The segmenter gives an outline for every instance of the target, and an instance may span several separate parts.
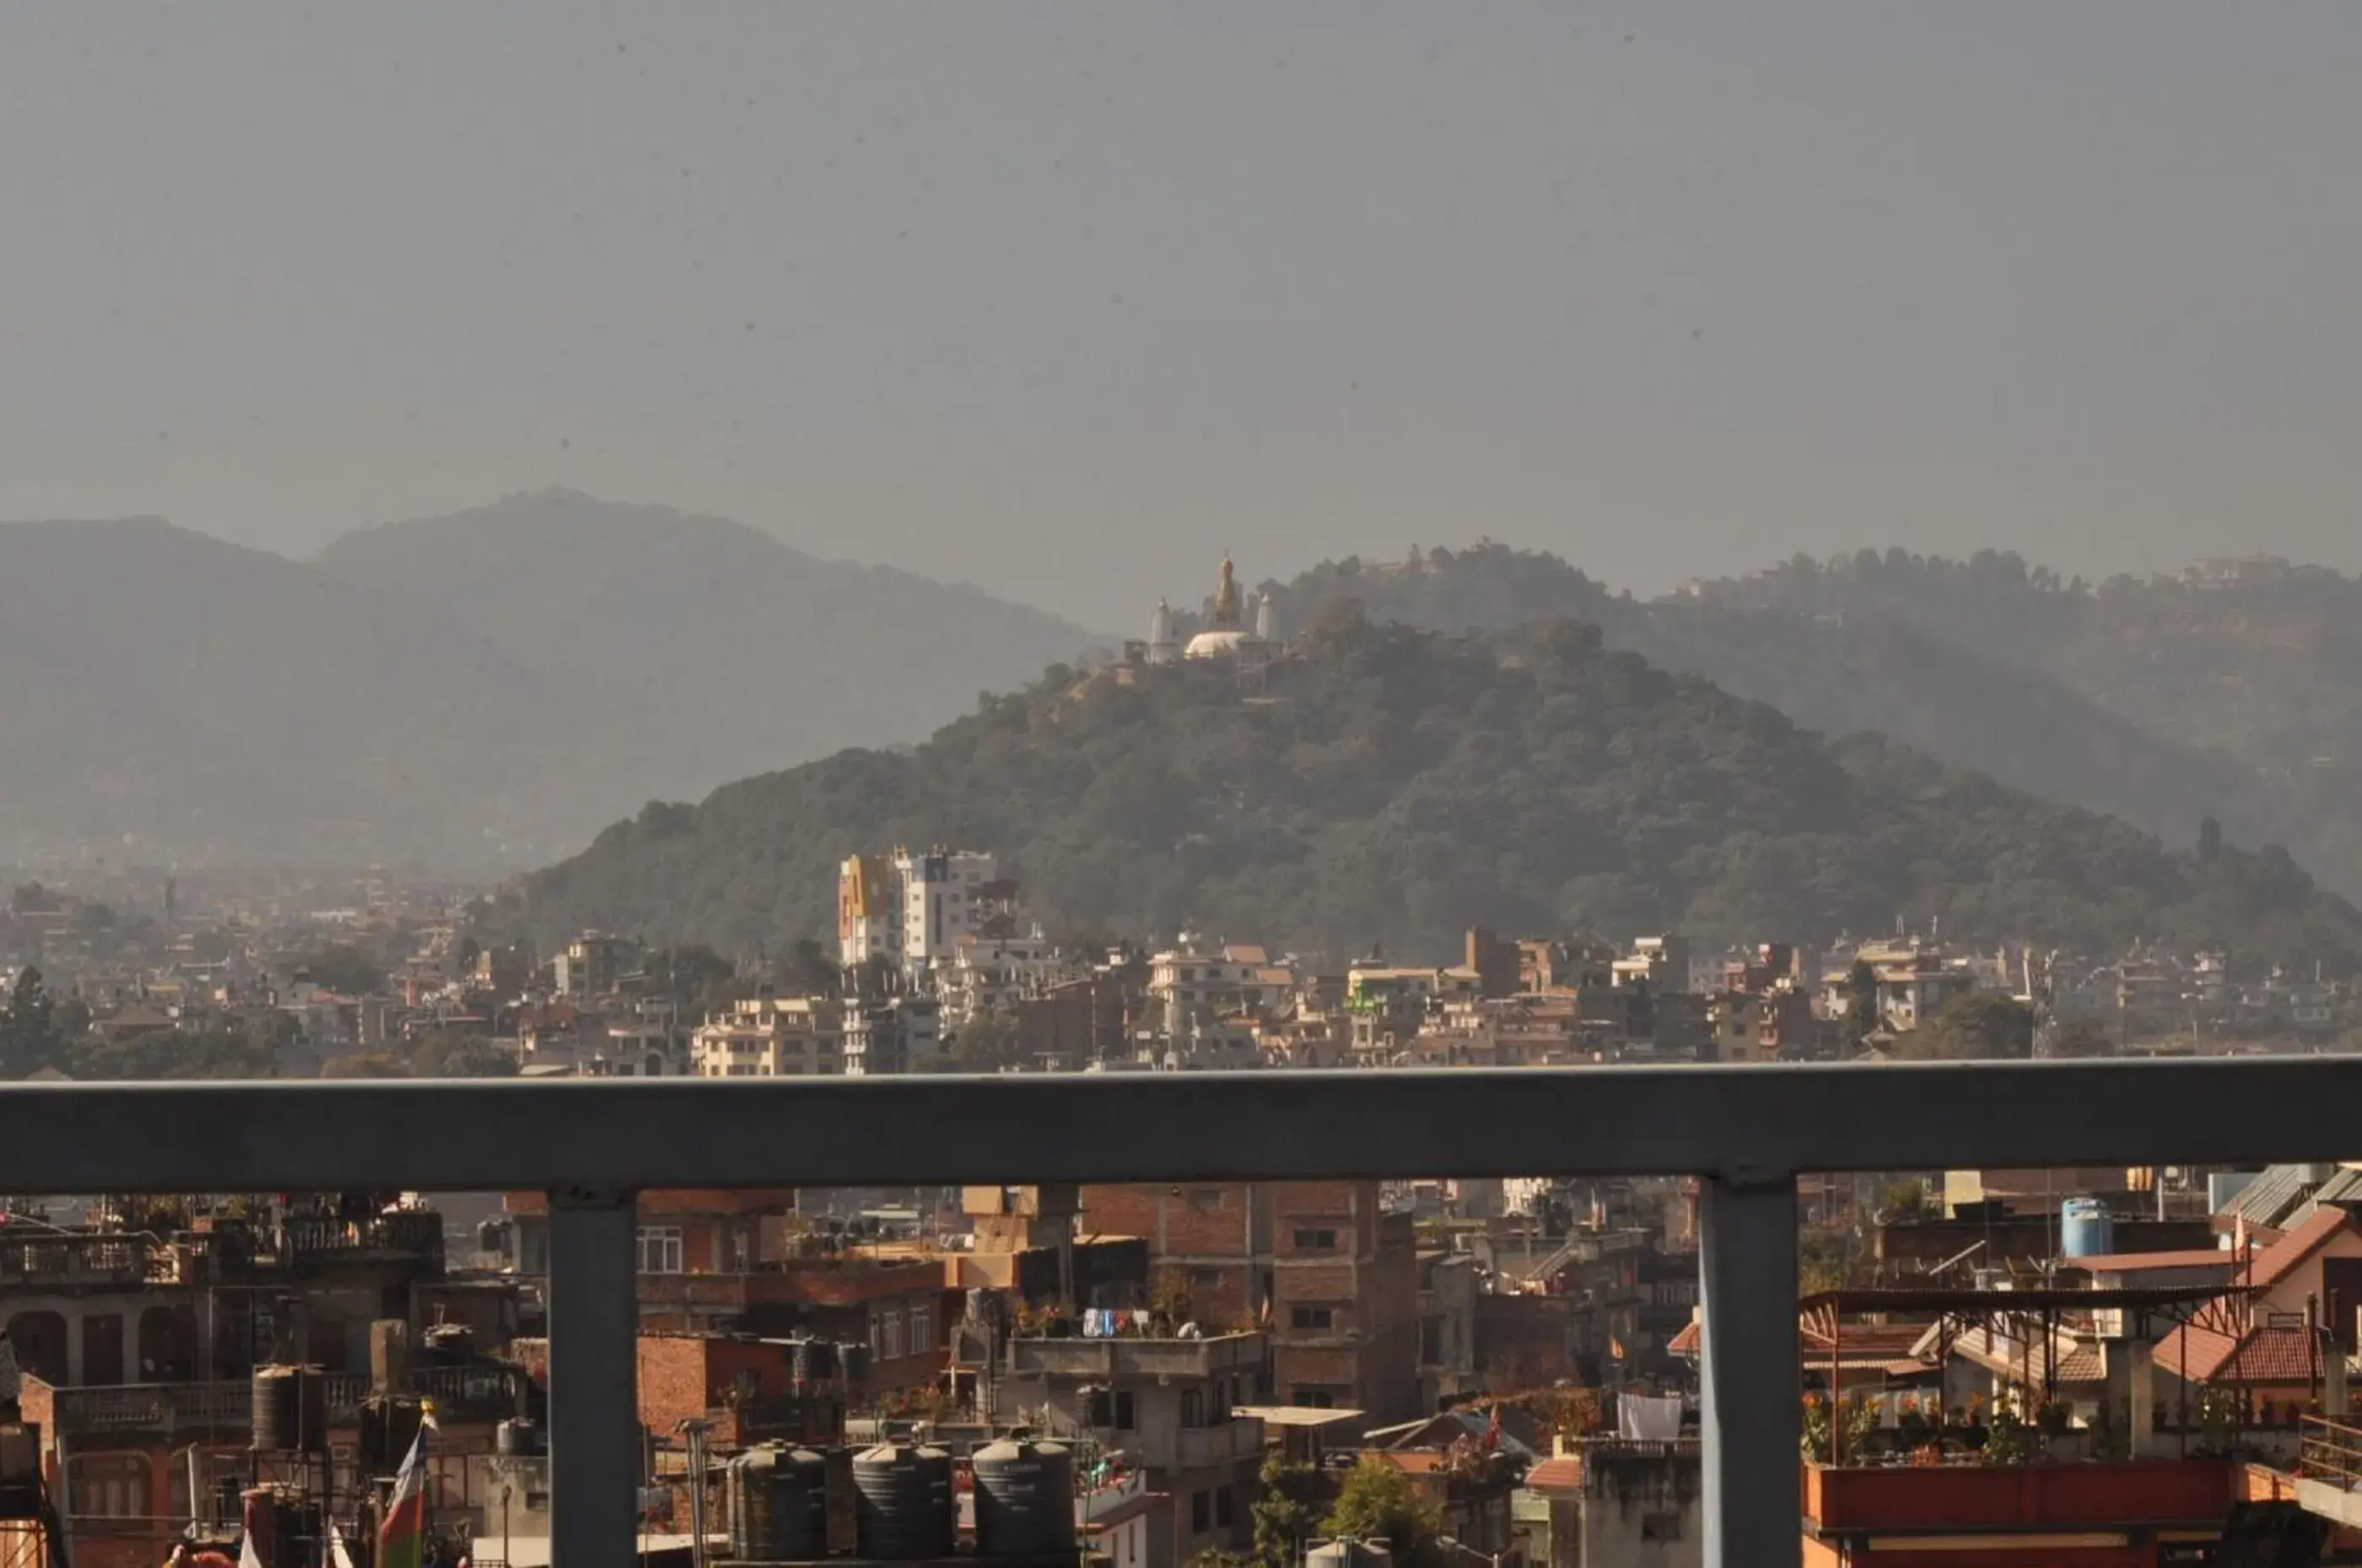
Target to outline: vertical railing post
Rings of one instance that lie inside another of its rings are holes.
[[[563,1188],[550,1194],[549,1332],[552,1568],[629,1568],[634,1559],[640,1447],[636,1389],[635,1208],[630,1193]]]
[[[1705,1568],[1794,1568],[1801,1559],[1800,1382],[1797,1318],[1797,1198],[1791,1173],[1735,1173],[1702,1179],[1700,1207],[1703,1389],[1702,1414]]]

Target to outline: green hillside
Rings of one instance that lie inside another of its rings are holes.
[[[854,849],[937,842],[999,851],[1054,929],[1165,933],[1182,926],[1329,950],[1446,953],[1472,922],[1513,931],[1686,929],[1707,940],[1832,936],[1938,921],[1946,936],[2113,949],[2138,937],[2229,944],[2243,959],[2320,960],[2345,973],[2362,953],[2362,915],[2315,887],[2283,852],[2176,853],[2125,823],[2040,801],[1875,736],[1829,742],[1766,707],[1603,646],[1596,629],[1562,620],[1512,632],[1450,638],[1378,624],[1335,599],[1311,615],[1292,654],[1256,683],[1214,663],[1081,675],[1059,668],[1025,692],[993,699],[907,754],[857,750],[725,787],[696,807],[655,804],[523,886],[524,914],[544,941],[586,926],[747,951],[828,929],[836,860]]]

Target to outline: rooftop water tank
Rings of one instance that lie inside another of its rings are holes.
[[[251,1383],[252,1447],[256,1452],[316,1454],[327,1451],[326,1377],[320,1367],[304,1365],[269,1365],[254,1371]]]
[[[1391,1551],[1385,1544],[1362,1541],[1350,1538],[1341,1538],[1308,1551],[1306,1555],[1307,1568],[1391,1568]]]
[[[538,1423],[529,1419],[519,1417],[503,1420],[497,1425],[494,1435],[495,1454],[505,1457],[526,1457],[546,1453],[546,1436]]]
[[[826,1461],[820,1452],[768,1442],[745,1452],[731,1462],[726,1474],[727,1528],[733,1558],[747,1562],[810,1562],[827,1556],[826,1498]]]
[[[856,1499],[857,1556],[875,1560],[920,1561],[951,1556],[955,1529],[951,1456],[943,1449],[911,1443],[886,1442],[857,1454],[851,1463]]]
[[[977,1545],[980,1556],[1012,1558],[1071,1557],[1076,1550],[1072,1456],[1067,1447],[1054,1441],[1002,1440],[979,1448],[972,1455]]]
[[[2071,1259],[2106,1255],[2114,1253],[2114,1217],[2103,1201],[2089,1197],[2067,1199],[2061,1206],[2061,1257]]]

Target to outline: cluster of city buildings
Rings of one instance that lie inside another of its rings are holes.
[[[1388,1466],[1438,1511],[1449,1556],[1551,1568],[1701,1562],[1697,1192],[1684,1179],[1190,1183],[645,1193],[635,1222],[644,1504],[652,1538],[681,1551],[696,1493],[722,1518],[719,1477],[733,1458],[779,1442],[833,1452],[912,1436],[963,1456],[1013,1432],[1054,1441],[1076,1457],[1074,1508],[1089,1553],[1117,1568],[1175,1568],[1253,1546],[1255,1506],[1275,1483],[1332,1497],[1356,1467]],[[1747,1309],[1797,1313],[1805,1492],[1797,1550],[1812,1564],[2220,1562],[2238,1541],[2310,1532],[2324,1548],[2362,1549],[2362,1509],[2333,1466],[2362,1456],[2350,1391],[2362,1346],[2362,1164],[2266,1167],[1922,1172],[1806,1183],[1805,1295]],[[549,1520],[546,1305],[550,1220],[543,1196],[324,1193],[11,1202],[0,1219],[0,1320],[16,1370],[16,1427],[0,1420],[0,1551],[60,1539],[78,1564],[157,1562],[177,1540],[227,1540],[272,1508],[282,1538],[356,1537],[426,1412],[429,1501],[437,1529],[484,1561],[546,1562]],[[292,1377],[306,1391],[279,1408],[267,1390]]]
[[[1677,1400],[1682,1367],[1670,1347],[1695,1301],[1694,1211],[1675,1184],[1410,1183],[1338,1182],[977,1187],[884,1192],[680,1191],[642,1194],[637,1219],[640,1415],[651,1442],[646,1483],[668,1525],[688,1518],[691,1429],[701,1464],[774,1441],[834,1447],[916,1430],[966,1452],[1013,1429],[1055,1438],[1088,1458],[1081,1510],[1130,1545],[1117,1562],[1170,1568],[1210,1549],[1243,1549],[1265,1463],[1276,1454],[1335,1465],[1380,1452],[1463,1509],[1462,1540],[1486,1551],[1510,1551],[1511,1467],[1494,1468],[1473,1513],[1440,1464],[1500,1404],[1523,1459],[1551,1452],[1526,1397],[1663,1379]],[[500,1562],[531,1562],[547,1541],[547,1211],[543,1195],[321,1194],[14,1201],[0,1212],[0,1319],[17,1369],[17,1408],[38,1460],[21,1529],[61,1539],[78,1564],[160,1562],[176,1540],[233,1537],[264,1496],[307,1529],[355,1536],[427,1412],[430,1506],[440,1529]],[[264,1387],[292,1375],[315,1390],[274,1418]],[[0,1473],[0,1550],[9,1549],[7,1484]]]
[[[1185,931],[1170,943],[1062,944],[1050,940],[992,853],[939,847],[849,855],[838,869],[834,945],[768,961],[655,948],[628,937],[586,931],[544,955],[475,936],[480,912],[464,890],[371,877],[329,888],[199,900],[165,884],[119,892],[141,916],[91,895],[20,885],[0,914],[0,984],[36,967],[52,997],[73,1001],[102,1044],[234,1032],[270,1043],[271,1071],[399,1070],[425,1041],[443,1047],[417,1070],[514,1071],[531,1077],[824,1077],[951,1070],[1100,1071],[1821,1060],[1913,1054],[1912,1039],[1964,995],[2014,999],[2039,1021],[2035,1048],[2259,1052],[2337,1048],[2362,1027],[2362,1000],[2352,985],[2274,968],[2247,972],[2220,950],[2177,954],[2144,947],[2108,959],[2010,945],[1982,950],[1910,934],[1815,946],[1783,942],[1714,951],[1671,932],[1611,942],[1585,936],[1505,939],[1478,928],[1441,964],[1371,954],[1342,959]]]

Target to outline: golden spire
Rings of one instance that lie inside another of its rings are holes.
[[[1226,551],[1220,565],[1217,592],[1213,601],[1211,624],[1216,629],[1237,629],[1240,624],[1240,601],[1231,560]]]

